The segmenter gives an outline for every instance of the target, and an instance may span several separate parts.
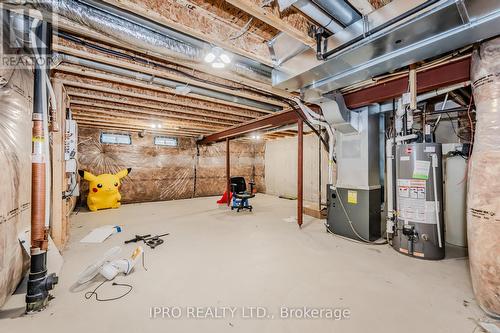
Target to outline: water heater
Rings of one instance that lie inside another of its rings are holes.
[[[443,209],[442,157],[442,148],[440,143],[413,143],[396,145],[396,220],[393,239],[393,246],[398,252],[419,258],[435,260],[443,259],[445,255],[444,238]]]

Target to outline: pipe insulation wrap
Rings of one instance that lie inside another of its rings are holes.
[[[467,230],[471,276],[475,297],[483,310],[492,316],[500,317],[500,244],[499,240],[500,230],[500,87],[500,37],[484,43],[472,54],[471,73],[473,93],[476,109],[476,127],[474,141],[474,148],[469,167],[469,175],[467,209]]]
[[[154,29],[132,21],[135,15],[129,15],[125,18],[75,0],[37,0],[21,1],[11,0],[7,3],[28,5],[43,12],[53,13],[107,36],[135,46],[148,52],[153,52],[165,56],[205,65],[203,59],[207,51],[211,48],[210,44],[203,41],[195,44],[189,42],[194,39],[174,31],[169,35],[164,31],[160,32]],[[269,83],[271,79],[271,68],[259,64],[251,65],[240,61],[236,61],[229,66],[229,70],[243,77],[262,82]],[[182,40],[179,36],[185,37],[188,42]],[[235,55],[235,59],[241,58]]]

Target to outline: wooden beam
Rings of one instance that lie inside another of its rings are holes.
[[[230,121],[224,121],[203,116],[195,117],[176,114],[169,112],[165,111],[161,112],[147,111],[148,107],[139,108],[135,108],[125,107],[117,105],[112,105],[101,103],[90,102],[79,100],[71,99],[71,105],[79,105],[81,109],[86,109],[81,106],[86,106],[86,108],[90,110],[101,109],[105,109],[125,111],[132,112],[140,114],[146,114],[154,116],[160,116],[178,119],[181,120],[189,120],[200,121],[213,124],[219,125],[226,125],[228,126],[236,124],[238,122]],[[218,126],[223,127],[225,126]]]
[[[123,105],[145,107],[151,109],[162,111],[169,111],[202,116],[210,117],[216,119],[220,119],[231,120],[235,122],[242,122],[255,117],[241,116],[237,116],[232,114],[209,112],[204,110],[190,109],[186,109],[177,107],[175,108],[168,105],[170,104],[162,104],[158,103],[154,104],[149,99],[146,105],[144,100],[140,102],[129,98],[125,99],[115,98],[97,95],[70,91],[69,95],[74,98],[71,100],[76,103],[81,100],[100,101],[115,103]],[[186,119],[199,119],[186,116]]]
[[[200,136],[198,135],[186,134],[175,131],[168,131],[162,130],[164,131],[155,130],[150,128],[146,128],[126,126],[116,126],[108,124],[96,124],[90,121],[82,120],[77,123],[81,127],[90,128],[94,128],[106,131],[131,132],[140,132],[145,131],[148,133],[155,135],[166,135],[180,137],[188,137],[195,138]]]
[[[209,43],[223,48],[234,53],[250,58],[267,65],[272,66],[271,58],[264,39],[251,35],[246,34],[237,39],[231,40],[230,37],[239,33],[240,29],[226,24],[215,19],[211,13],[199,7],[194,8],[188,0],[181,1],[169,0],[102,0],[105,2],[115,6],[121,9],[126,10],[158,23],[166,26],[185,34],[192,36]]]
[[[169,126],[184,127],[182,128],[202,129],[208,131],[213,131],[224,128],[224,126],[211,125],[207,125],[203,123],[185,122],[173,121],[167,118],[163,117],[157,117],[145,116],[139,115],[134,112],[126,112],[111,110],[105,110],[93,109],[89,111],[88,109],[75,107],[76,108],[72,108],[72,113],[77,114],[91,116],[95,114],[99,115],[103,115],[133,119],[138,119],[147,120],[153,123],[162,123],[165,127],[165,123],[168,123]]]
[[[280,16],[278,11],[271,7],[264,7],[260,5],[260,1],[256,0],[225,0],[229,3],[235,6],[264,22],[278,30],[284,32],[293,38],[314,48],[316,44],[314,39],[308,36],[307,31],[307,20],[299,15],[296,15],[304,21],[302,23],[302,29],[298,28],[297,26],[282,18]]]
[[[269,84],[252,80],[236,74],[227,70],[221,70],[215,69],[202,63],[195,63],[176,58],[169,57],[146,49],[142,49],[134,45],[125,42],[125,41],[112,38],[81,25],[79,25],[63,17],[58,16],[59,29],[74,35],[86,38],[97,42],[102,43],[119,48],[125,47],[129,50],[143,54],[153,58],[179,65],[187,68],[191,68],[211,75],[251,87],[254,87],[260,90],[273,93],[275,95],[287,98],[292,97],[292,94],[284,90],[274,88]]]
[[[64,94],[62,83],[55,81],[53,83],[53,89],[56,96],[57,103],[56,107],[55,122],[59,127],[59,132],[51,132],[51,164],[53,177],[51,177],[52,181],[51,200],[51,225],[50,232],[53,240],[59,250],[63,249],[65,242],[65,237],[64,226],[65,221],[63,211],[63,203],[62,194],[65,189],[63,180],[65,180],[65,174],[64,147],[64,137],[63,126],[61,126],[65,119]]]
[[[176,96],[177,94],[175,89],[145,82],[140,80],[135,80],[111,74],[102,73],[87,69],[64,65],[61,65],[56,68],[56,71],[74,74],[78,76],[88,77],[99,80],[132,86],[140,88],[162,92]],[[187,97],[188,98],[196,99],[208,102],[225,105],[242,108],[264,113],[273,113],[274,111],[267,110],[257,107],[248,106],[237,103],[191,93]]]
[[[176,105],[176,108],[179,107],[179,112],[183,112],[190,113],[186,110],[191,110],[197,114],[203,114],[209,111],[216,113],[228,114],[251,118],[262,116],[262,113],[258,112],[250,111],[243,109],[210,106],[192,101],[191,104],[188,100],[162,97],[151,91],[153,96],[146,93],[150,91],[139,90],[136,92],[119,85],[111,87],[97,85],[89,83],[81,82],[81,80],[60,80],[64,83],[65,87],[72,87],[67,91],[71,96],[75,90],[79,91],[83,89],[105,94],[111,94],[134,98],[147,101],[152,101]]]
[[[182,75],[168,72],[164,70],[159,70],[119,59],[110,55],[105,56],[93,53],[86,52],[55,44],[53,48],[55,51],[81,58],[98,62],[104,64],[152,75],[156,77],[177,81],[181,84],[188,84],[192,86],[200,87],[211,90],[221,92],[232,95],[246,98],[282,107],[287,105],[286,104],[277,100],[253,93],[251,93],[236,89],[230,89],[216,85],[195,80]]]
[[[127,125],[119,122],[105,121],[96,122],[95,119],[90,118],[83,118],[77,119],[75,118],[78,124],[90,125],[99,128],[111,128],[120,129],[125,131],[130,130],[140,130],[152,131],[156,133],[163,134],[175,135],[180,136],[199,137],[200,135],[199,133],[195,133],[187,132],[182,130],[168,129],[161,129],[163,130],[156,129],[152,130],[150,126],[134,125],[133,124]]]

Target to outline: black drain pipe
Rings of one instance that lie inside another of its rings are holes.
[[[31,246],[30,251],[31,255],[30,270],[27,284],[26,305],[26,312],[30,313],[39,311],[45,308],[52,297],[49,292],[59,280],[55,273],[47,275],[48,230],[45,222],[45,190],[52,184],[46,184],[45,170],[47,160],[51,156],[45,156],[44,148],[45,140],[48,136],[44,129],[44,123],[49,121],[43,117],[48,116],[48,103],[48,96],[46,88],[49,68],[48,62],[50,53],[52,32],[51,25],[46,22],[42,21],[36,29],[36,36],[37,44],[41,42],[41,48],[37,45],[31,45],[40,55],[41,62],[35,61],[34,86],[34,99],[32,145],[32,202],[31,225]]]

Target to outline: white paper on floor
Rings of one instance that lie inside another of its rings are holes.
[[[101,243],[105,240],[110,236],[115,233],[121,232],[121,227],[117,226],[110,225],[107,225],[94,229],[81,240],[80,241],[80,242],[85,243]]]
[[[297,218],[295,216],[291,216],[287,218],[282,219],[284,220],[283,221],[290,223],[295,223],[297,222]]]

